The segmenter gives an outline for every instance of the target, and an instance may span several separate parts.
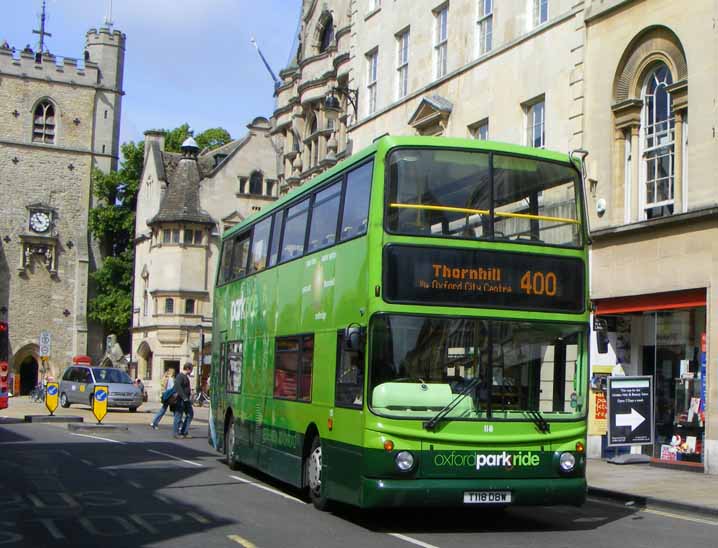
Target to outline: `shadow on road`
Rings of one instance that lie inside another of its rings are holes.
[[[202,484],[201,474],[208,469],[204,466],[197,466],[197,460],[206,457],[207,453],[167,442],[138,444],[87,443],[79,442],[71,444],[17,443],[0,445],[0,466],[5,472],[0,480],[0,488],[3,493],[3,516],[0,531],[0,544],[11,546],[104,546],[111,547],[142,546],[177,538],[186,545],[187,536],[212,530],[235,522],[213,515],[187,502],[182,485]],[[21,436],[12,433],[0,428],[0,441],[23,441]]]

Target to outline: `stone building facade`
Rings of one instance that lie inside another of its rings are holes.
[[[94,166],[107,171],[115,168],[118,160],[126,35],[116,30],[101,28],[88,31],[83,60],[0,47],[0,247],[0,313],[9,323],[10,345],[10,370],[14,373],[17,389],[26,394],[44,373],[56,375],[77,355],[89,355],[96,360],[102,355],[102,329],[87,320],[87,305],[91,290],[88,277],[100,259],[88,232],[88,211],[92,206],[91,171]],[[47,367],[40,360],[39,335],[44,331],[51,335],[51,350]]]
[[[692,2],[690,8],[669,0],[323,0],[303,0],[298,53],[282,75],[272,129],[283,148],[280,188],[284,191],[302,183],[340,158],[365,146],[380,135],[437,135],[495,140],[559,150],[587,149],[587,205],[593,238],[591,284],[596,316],[607,324],[608,353],[598,353],[593,336],[593,376],[613,370],[653,376],[656,388],[656,443],[652,446],[630,448],[663,462],[718,473],[718,327],[718,309],[712,306],[718,271],[713,243],[718,225],[712,158],[716,155],[715,110],[717,56],[712,23],[718,16],[714,2]],[[589,436],[589,455],[609,455],[603,435]]]
[[[192,139],[186,141],[182,154],[165,152],[162,132],[146,132],[144,165],[138,199],[135,238],[135,270],[133,295],[132,346],[133,364],[152,398],[159,397],[161,379],[168,368],[178,372],[185,361],[203,365],[197,378],[199,382],[209,374],[209,358],[211,353],[212,298],[221,233],[275,200],[278,194],[277,173],[277,152],[269,135],[270,126],[267,119],[259,117],[252,121],[245,136],[220,148],[200,153]]]

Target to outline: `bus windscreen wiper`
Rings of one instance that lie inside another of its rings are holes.
[[[480,381],[481,377],[478,376],[473,378],[455,398],[448,404],[444,407],[432,418],[430,420],[423,423],[423,427],[428,431],[434,431],[438,423],[450,413],[458,404],[473,388],[477,386]]]
[[[536,426],[539,432],[544,433],[550,433],[550,425],[541,414],[538,410],[529,410],[525,412]]]

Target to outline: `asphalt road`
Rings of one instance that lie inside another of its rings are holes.
[[[126,547],[144,546],[182,548],[196,547],[295,548],[324,547],[358,548],[397,547],[445,548],[475,546],[510,548],[550,547],[591,548],[619,546],[660,548],[681,546],[714,547],[718,533],[718,520],[634,508],[592,499],[584,507],[512,508],[499,512],[482,508],[364,512],[342,506],[329,513],[319,512],[299,498],[301,494],[250,470],[231,472],[206,442],[206,425],[196,425],[189,440],[172,440],[170,420],[166,419],[158,432],[136,423],[125,432],[72,434],[64,424],[0,424],[0,546],[54,547],[77,546]]]

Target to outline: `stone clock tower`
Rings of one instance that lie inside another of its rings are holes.
[[[108,171],[116,168],[119,152],[119,136],[125,49],[125,34],[107,27],[87,32],[85,50],[79,59],[53,56],[45,47],[40,51],[16,48],[6,43],[0,47],[0,319],[8,321],[10,342],[9,365],[16,378],[15,392],[27,393],[45,372],[57,376],[75,355],[90,355],[95,364],[102,354],[103,334],[100,327],[87,320],[88,299],[91,295],[90,273],[97,268],[100,257],[88,231],[88,213],[93,204],[91,173],[93,166]],[[41,361],[39,340],[40,332],[49,332],[51,339],[49,361]],[[41,39],[45,36],[43,23]]]

